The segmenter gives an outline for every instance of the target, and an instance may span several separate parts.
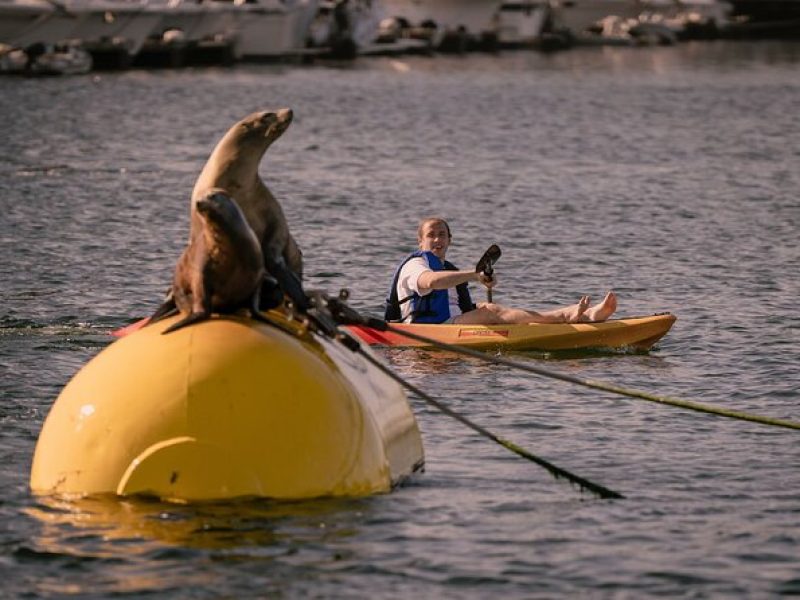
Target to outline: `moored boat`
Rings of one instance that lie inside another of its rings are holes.
[[[68,39],[76,28],[88,15],[84,10],[76,12],[68,9],[60,3],[43,0],[0,0],[0,42],[16,48],[25,48],[34,44],[56,44]]]
[[[353,58],[369,49],[379,36],[381,22],[384,15],[383,4],[377,0],[321,0],[315,16],[308,29],[307,40],[308,47],[319,50],[321,55],[333,58]]]
[[[0,43],[0,73],[5,74],[32,76],[73,75],[89,73],[93,65],[92,57],[82,46],[79,41],[66,41],[58,44],[35,43],[24,49],[12,48]]]
[[[318,7],[318,0],[234,0],[233,4],[242,12],[237,26],[238,54],[241,59],[252,61],[270,60],[300,55],[305,47],[307,33]],[[224,0],[213,1],[224,4]]]
[[[64,0],[64,7],[75,14],[81,13],[83,17],[70,33],[70,38],[80,40],[83,47],[92,55],[94,69],[129,67],[151,33],[159,26],[162,16],[158,9],[146,0]]]
[[[224,64],[232,62],[238,57],[239,29],[239,20],[245,15],[241,8],[229,2],[218,2],[211,0],[200,0],[193,2],[186,0],[154,0],[149,9],[161,16],[158,25],[152,30],[134,58],[134,64],[138,66],[159,67],[178,67],[190,64]]]
[[[247,496],[294,499],[328,496],[351,496],[385,492],[424,464],[420,433],[402,388],[359,354],[290,320],[272,326],[244,318],[215,318],[166,335],[161,334],[178,316],[140,329],[110,345],[82,368],[61,392],[44,423],[34,454],[30,483],[33,493],[49,495],[145,494],[176,501],[217,500]]]
[[[591,35],[587,31],[598,22],[607,17],[612,16],[624,19],[636,18],[642,10],[642,3],[638,0],[552,0],[550,4],[553,11],[554,23],[554,28],[568,31],[573,37],[580,39]]]
[[[538,44],[550,15],[549,3],[537,0],[505,0],[500,5],[497,15],[497,33],[499,46],[507,48],[526,47]]]
[[[630,347],[639,350],[648,350],[669,331],[676,319],[674,315],[668,313],[649,316],[615,319],[597,323],[557,324],[468,325],[446,324],[393,324],[391,331],[382,331],[362,326],[347,327],[363,341],[369,344],[400,347],[432,347],[432,343],[404,337],[402,331],[433,339],[437,342],[481,350],[485,349],[534,350],[551,351],[596,348],[613,348]]]
[[[419,32],[425,31],[433,47],[443,51],[453,50],[462,51],[472,46],[493,45],[496,41],[496,14],[501,2],[497,0],[383,0],[387,16],[397,19],[401,19]]]

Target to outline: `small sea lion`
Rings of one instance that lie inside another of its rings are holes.
[[[258,171],[262,157],[271,144],[283,134],[291,123],[293,116],[291,109],[285,108],[274,111],[267,110],[253,113],[233,125],[216,145],[195,184],[192,197],[193,204],[206,195],[209,189],[221,189],[231,196],[240,207],[261,245],[265,268],[269,274],[276,278],[285,293],[301,308],[307,307],[307,300],[302,288],[302,254],[291,234],[282,208],[260,177]],[[262,308],[268,308],[280,302],[269,298],[266,288],[262,298]]]
[[[153,317],[150,322],[156,321],[170,313],[169,307],[174,306],[182,313],[188,313],[186,317],[165,330],[165,334],[197,322],[210,318],[212,313],[231,313],[247,307],[254,319],[266,321],[259,311],[259,299],[265,271],[259,242],[238,205],[225,191],[215,189],[193,202],[191,235],[189,242],[177,264],[172,284],[171,297]]]

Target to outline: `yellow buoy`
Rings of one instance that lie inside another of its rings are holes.
[[[247,496],[293,499],[384,492],[424,464],[420,432],[402,388],[361,357],[336,342],[297,329],[288,333],[280,328],[237,317],[216,318],[161,336],[161,332],[180,317],[174,317],[144,328],[111,344],[80,370],[59,395],[44,424],[34,454],[30,485],[35,494],[150,494],[175,501],[210,500]]]

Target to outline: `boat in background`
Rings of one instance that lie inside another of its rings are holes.
[[[713,39],[718,37],[723,30],[731,24],[732,4],[725,0],[641,0],[644,9],[637,19],[644,25],[651,25],[664,27],[673,32],[677,39],[683,40],[690,39]]]
[[[451,324],[392,324],[393,331],[382,331],[362,326],[346,327],[360,339],[368,344],[398,347],[436,347],[432,343],[409,338],[402,335],[403,331],[433,339],[440,343],[480,350],[497,349],[551,351],[602,348],[632,348],[638,350],[648,350],[670,330],[677,318],[671,314],[666,313],[649,316],[614,319],[598,323],[548,324],[465,325]]]
[[[637,18],[623,18],[615,16],[609,16],[602,19],[589,28],[578,42],[584,44],[643,46],[674,45],[678,40],[677,33],[667,25],[659,21],[648,21],[641,16]]]
[[[84,49],[92,55],[94,69],[123,68],[130,66],[150,34],[158,27],[162,20],[162,12],[148,0],[67,0],[63,6],[72,13],[82,13],[83,16],[70,33],[69,37],[80,41]]]
[[[237,50],[237,57],[248,61],[271,60],[283,57],[300,55],[306,45],[307,33],[318,8],[318,0],[234,0],[232,5],[238,9],[237,30],[238,43]],[[215,0],[215,3],[225,4],[224,0]]]
[[[367,52],[379,37],[381,24],[385,17],[385,10],[380,0],[323,0],[319,5],[318,10],[308,30],[307,46],[333,58],[351,58]]]
[[[531,47],[536,45],[540,42],[542,34],[550,16],[550,7],[548,2],[533,0],[506,0],[500,4],[496,17],[498,45],[503,48],[510,48]]]
[[[451,51],[462,52],[472,48],[495,47],[497,42],[497,13],[502,0],[383,0],[387,16],[410,28],[409,36],[428,40],[433,48],[442,51]]]
[[[43,44],[47,45],[59,43],[72,37],[72,33],[89,14],[84,11],[68,10],[65,6],[55,1],[41,0],[0,0],[0,42],[16,48],[24,49],[35,44]]]
[[[596,34],[590,31],[597,23],[606,18],[612,16],[622,19],[636,19],[643,9],[640,0],[551,0],[550,4],[553,11],[553,28],[558,31],[564,31],[578,42],[586,38],[596,38]]]
[[[91,54],[93,68],[122,67],[129,66],[151,32],[161,20],[161,16],[147,0],[0,0],[0,41],[26,52],[40,44],[48,47],[47,55],[53,58],[50,62],[55,70],[71,71],[68,64],[86,62],[78,50],[79,46]],[[41,62],[44,57],[40,52],[36,62]]]
[[[72,75],[89,73],[93,66],[92,56],[85,50],[80,42],[73,40],[54,44],[35,43],[23,49],[0,44],[0,73],[14,75],[37,76]]]
[[[151,9],[161,15],[161,20],[154,31],[153,29],[133,61],[136,66],[163,67],[178,67],[188,64],[229,64],[237,58],[238,20],[242,11],[233,2],[220,2],[213,0],[200,0],[196,2],[185,0],[154,0]]]

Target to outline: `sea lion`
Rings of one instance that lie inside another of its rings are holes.
[[[182,313],[188,313],[185,318],[167,328],[163,333],[169,333],[186,326],[210,318],[212,313],[231,313],[243,308],[249,308],[251,314],[256,320],[267,321],[259,312],[259,299],[265,272],[260,244],[237,203],[223,190],[213,189],[193,202],[191,234],[189,242],[176,265],[170,298],[163,307],[174,306]],[[159,309],[150,322],[157,321],[170,312]]]
[[[252,113],[233,125],[216,145],[197,180],[192,195],[192,203],[205,196],[209,189],[221,189],[234,198],[241,209],[260,243],[266,271],[276,278],[285,293],[301,308],[307,307],[307,300],[302,288],[302,254],[290,232],[281,206],[259,176],[258,171],[261,159],[270,145],[284,133],[292,121],[293,115],[291,109],[286,108],[273,111],[268,110]],[[262,308],[269,308],[279,303],[282,296],[276,303],[273,292],[271,301],[266,289],[262,297]]]

